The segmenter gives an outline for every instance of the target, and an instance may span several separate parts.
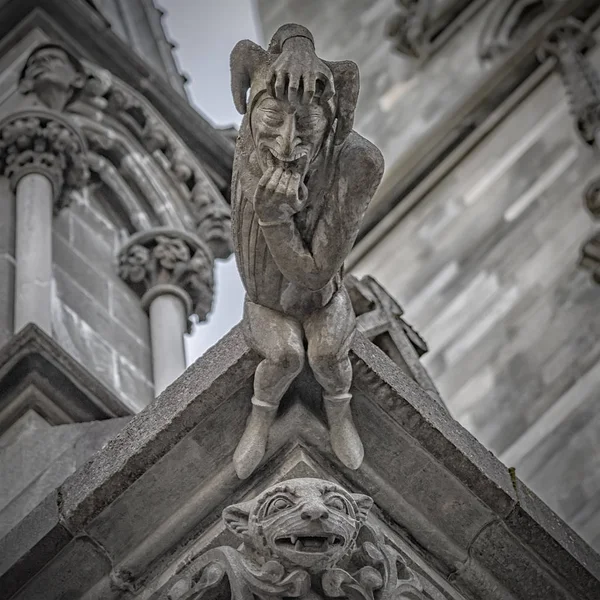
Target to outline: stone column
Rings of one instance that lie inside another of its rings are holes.
[[[14,329],[15,333],[31,321],[51,335],[52,229],[52,216],[68,203],[70,189],[84,186],[88,177],[85,155],[85,145],[81,136],[62,115],[49,109],[31,109],[11,115],[0,123],[0,173],[8,177],[16,197],[15,306]]]
[[[159,228],[134,235],[119,252],[119,276],[140,296],[142,305],[149,315],[155,392],[156,397],[186,369],[183,334],[188,330],[189,318],[194,313],[201,321],[205,320],[212,306],[214,282],[213,275],[213,257],[207,246],[196,236],[180,231],[164,228]]]

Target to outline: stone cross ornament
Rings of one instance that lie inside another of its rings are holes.
[[[330,598],[346,598],[352,600],[423,600],[422,586],[418,577],[406,564],[397,551],[386,543],[373,527],[365,524],[373,502],[370,497],[349,492],[336,483],[314,478],[288,480],[272,486],[250,501],[230,506],[223,511],[224,524],[243,543],[237,548],[223,546],[209,550],[190,562],[161,591],[156,600],[194,600],[224,598],[235,600],[274,600],[288,598],[319,600]]]
[[[268,433],[283,394],[302,370],[306,359],[322,389],[332,448],[342,463],[354,470],[362,463],[364,451],[350,412],[352,369],[348,354],[355,328],[355,317],[347,291],[342,282],[343,264],[355,241],[364,212],[383,175],[383,159],[379,149],[351,129],[359,90],[358,68],[352,61],[328,62],[316,56],[311,32],[298,25],[284,25],[275,33],[267,51],[247,39],[238,43],[231,54],[232,91],[235,105],[244,116],[236,146],[232,185],[232,227],[237,263],[246,292],[243,325],[249,345],[264,358],[256,370],[251,414],[233,458],[238,477],[248,478],[264,456]]]

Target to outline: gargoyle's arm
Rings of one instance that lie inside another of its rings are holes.
[[[324,287],[341,268],[355,241],[363,215],[380,181],[383,171],[383,159],[378,149],[362,138],[356,136],[359,143],[346,149],[340,157],[339,179],[334,184],[328,206],[324,208],[312,240],[308,244],[303,241],[293,218],[279,222],[262,225],[262,230],[272,256],[285,278],[292,282],[316,291]]]

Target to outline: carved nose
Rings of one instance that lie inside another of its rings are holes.
[[[304,520],[316,521],[317,520],[326,519],[329,517],[329,513],[326,507],[322,505],[311,505],[304,507],[301,513],[301,518]]]
[[[301,141],[296,135],[296,129],[294,115],[289,115],[283,126],[278,139],[281,151],[284,156],[290,156],[296,147],[298,146]]]

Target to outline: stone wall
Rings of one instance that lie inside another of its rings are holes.
[[[152,376],[148,318],[134,292],[116,275],[116,256],[126,230],[120,229],[111,219],[94,193],[87,190],[76,196],[70,207],[54,218],[53,249],[55,291],[53,311],[53,335],[62,346],[90,370],[104,383],[117,392],[128,405],[138,410],[147,405],[153,398]]]
[[[583,192],[588,182],[598,173],[598,160],[577,139],[558,75],[547,79],[362,259],[354,271],[375,276],[404,305],[408,319],[422,332],[431,349],[424,362],[454,416],[491,450],[519,469],[523,464],[525,481],[596,548],[600,546],[600,472],[597,461],[600,414],[597,403],[597,363],[600,356],[600,322],[597,318],[600,289],[578,265],[580,247],[595,228],[583,205]],[[593,57],[600,66],[600,52]]]
[[[93,185],[80,193],[73,193],[71,205],[53,218],[53,272],[54,280],[52,314],[53,337],[74,357],[134,410],[140,410],[153,399],[153,392],[148,321],[137,297],[117,275],[116,264],[117,251],[128,232],[103,197],[99,187]],[[15,200],[7,179],[1,177],[0,186],[0,345],[9,340],[13,333],[14,301],[14,254]],[[40,31],[22,40],[12,53],[0,58],[0,119],[20,105],[17,82],[21,66],[33,48],[47,39]]]
[[[481,63],[477,49],[479,35],[495,2],[485,4],[420,68],[394,52],[384,33],[385,22],[397,9],[393,0],[342,0],[332,3],[257,0],[266,41],[281,23],[296,21],[310,27],[322,56],[331,59],[353,58],[361,68],[361,97],[354,127],[382,148],[388,164],[387,180],[395,178],[394,164],[406,165],[415,149],[438,126],[449,132],[459,125],[455,112],[471,102],[471,115],[489,115],[490,130],[455,166],[419,195],[415,207],[392,227],[378,238],[376,228],[351,258],[355,275],[372,274],[405,308],[407,319],[423,334],[431,349],[424,361],[453,415],[493,452],[518,471],[525,481],[594,547],[600,549],[600,408],[597,401],[599,379],[600,323],[597,317],[600,290],[577,265],[581,246],[595,228],[583,205],[583,190],[600,169],[597,158],[577,138],[558,74],[545,79],[539,72],[522,85],[524,100],[514,100],[516,108],[500,109],[491,116],[491,98],[481,92],[484,78],[492,76],[497,65]],[[593,53],[595,66],[600,68],[600,51]],[[474,104],[473,92],[478,86],[479,105]],[[426,155],[421,162],[434,160]]]

